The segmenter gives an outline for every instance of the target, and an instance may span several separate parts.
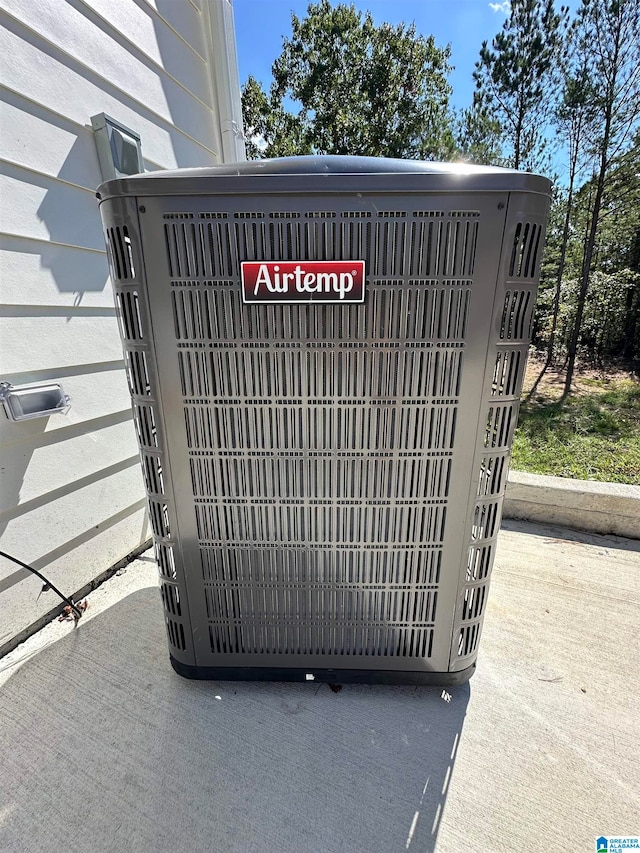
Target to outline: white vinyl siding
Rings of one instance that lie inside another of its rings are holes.
[[[146,169],[209,165],[221,161],[222,138],[212,66],[207,6],[187,0],[3,0],[0,28],[2,119],[0,125],[0,380],[18,384],[31,381],[60,381],[72,400],[70,413],[13,424],[0,412],[0,548],[40,568],[69,595],[145,541],[149,535],[142,481],[95,190],[101,179],[90,116],[103,112],[140,133]],[[0,650],[59,603],[53,592],[41,592],[41,583],[16,566],[0,560]],[[204,0],[211,5],[227,0]]]

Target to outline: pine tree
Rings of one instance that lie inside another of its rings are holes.
[[[596,168],[593,181],[595,191],[584,251],[574,325],[568,349],[567,370],[564,393],[568,394],[571,389],[587,294],[589,286],[608,173],[616,158],[630,142],[640,118],[640,0],[583,0],[579,22],[585,33],[590,52],[589,69],[590,83],[595,93],[595,131],[589,142],[589,147],[596,159]]]
[[[557,14],[552,0],[512,0],[509,17],[505,21],[501,32],[495,35],[490,48],[485,40],[474,73],[476,85],[475,99],[477,104],[492,109],[501,126],[504,139],[508,147],[508,164],[516,169],[539,170],[543,153],[547,145],[545,134],[551,102],[550,93],[556,81],[556,72],[569,10],[564,7]]]

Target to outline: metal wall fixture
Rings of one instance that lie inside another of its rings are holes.
[[[53,414],[66,414],[70,408],[70,397],[64,393],[62,386],[58,383],[34,383],[15,386],[6,382],[0,382],[0,398],[7,416],[11,421],[16,422],[49,416]]]
[[[102,179],[106,181],[144,172],[144,164],[141,147],[141,139],[139,134],[104,113],[101,113],[91,117],[91,122],[94,132]]]

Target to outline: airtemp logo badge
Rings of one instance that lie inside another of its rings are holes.
[[[364,303],[365,287],[365,261],[277,261],[275,262],[244,262],[240,265],[243,288],[243,300],[245,304],[314,302],[333,303]]]

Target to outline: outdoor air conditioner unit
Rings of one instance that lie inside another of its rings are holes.
[[[531,330],[551,185],[544,177],[493,168],[347,157],[304,157],[144,175],[103,183],[99,194],[158,561],[172,663],[178,672],[195,677],[309,679],[453,684],[468,680],[476,661]]]

